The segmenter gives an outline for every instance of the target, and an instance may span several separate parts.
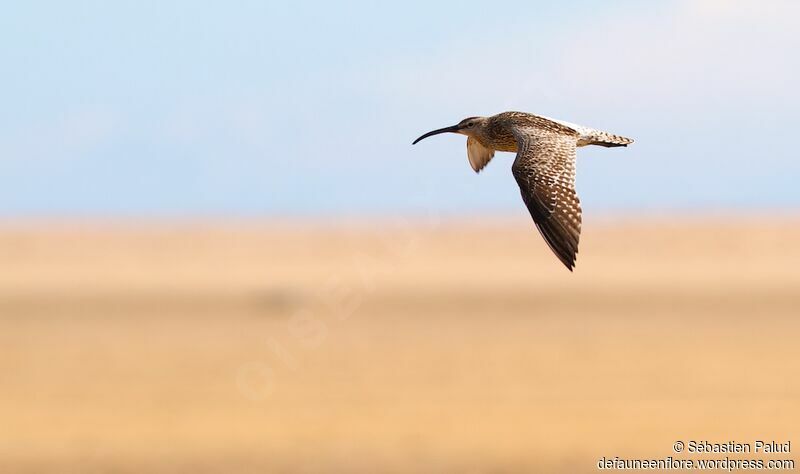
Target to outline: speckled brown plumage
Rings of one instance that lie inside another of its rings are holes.
[[[581,230],[581,207],[575,188],[575,159],[577,146],[596,145],[609,147],[626,146],[634,141],[628,138],[558,120],[522,112],[505,112],[489,117],[470,117],[461,121],[458,125],[430,132],[417,139],[414,143],[428,136],[446,132],[460,133],[468,136],[467,146],[469,162],[476,172],[481,171],[494,156],[495,151],[516,152],[517,156],[512,166],[512,172],[519,186],[522,197],[538,229],[551,249],[565,266],[570,270],[574,268]]]

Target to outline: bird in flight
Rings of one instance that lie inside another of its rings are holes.
[[[475,172],[481,171],[494,156],[496,151],[517,153],[512,172],[520,188],[522,198],[530,213],[536,226],[552,251],[569,270],[573,270],[577,253],[581,226],[581,206],[574,186],[576,147],[595,145],[607,147],[619,147],[634,143],[632,139],[550,118],[522,112],[505,112],[489,117],[468,117],[456,125],[431,131],[417,138],[413,144],[433,135],[450,132],[467,135],[467,153],[469,162]]]

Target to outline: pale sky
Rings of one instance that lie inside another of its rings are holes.
[[[318,216],[428,212],[471,214],[525,212],[510,170],[513,154],[500,154],[477,176],[467,162],[464,136],[439,135],[411,147],[411,140],[431,129],[453,124],[465,117],[517,110],[542,114],[636,138],[628,149],[580,148],[577,185],[586,212],[793,210],[800,209],[800,160],[796,148],[800,100],[800,3],[789,0],[501,2],[338,2],[82,1],[10,2],[0,17],[0,176],[0,217],[59,216]]]

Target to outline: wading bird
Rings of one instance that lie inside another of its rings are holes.
[[[576,148],[588,145],[611,147],[628,146],[632,139],[558,120],[521,112],[505,112],[489,117],[468,117],[456,125],[431,131],[416,139],[413,144],[430,136],[448,132],[467,135],[467,153],[470,164],[476,172],[482,171],[497,151],[518,153],[511,169],[520,188],[522,197],[538,229],[550,248],[569,270],[573,269],[577,253],[581,226],[581,209],[574,185]]]

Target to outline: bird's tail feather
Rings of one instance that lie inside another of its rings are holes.
[[[609,147],[623,147],[634,142],[633,139],[600,131],[597,131],[590,136],[590,142],[587,144]]]

